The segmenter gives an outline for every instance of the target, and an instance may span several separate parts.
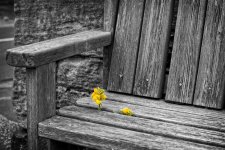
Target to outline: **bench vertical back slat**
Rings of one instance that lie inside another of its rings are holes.
[[[114,37],[115,28],[116,24],[118,9],[119,0],[105,0],[104,3],[104,30],[106,31],[110,31],[112,32],[112,36]],[[105,89],[107,89],[108,84],[109,70],[111,62],[111,58],[113,46],[113,43],[112,45],[105,47],[104,46],[103,53],[103,87]],[[111,38],[113,39],[115,38]]]
[[[177,19],[172,55],[171,63],[168,80],[166,95],[166,100],[176,102],[192,104],[196,77],[198,67],[199,55],[201,46],[202,36],[204,25],[204,21],[207,1],[203,0],[197,0],[193,1],[187,0],[180,0],[179,3]]]
[[[171,21],[173,9],[174,0],[120,0],[114,1],[108,0],[105,4],[105,30],[115,32],[113,44],[104,48],[104,54],[106,58],[104,58],[104,87],[111,91],[155,98],[161,98],[164,87],[165,69],[169,42]],[[218,0],[207,1],[203,0],[196,0],[192,1],[180,0],[179,2],[177,20],[170,68],[169,73],[165,99],[168,101],[191,104],[215,108],[222,108],[224,100],[225,80],[223,77],[225,74],[224,69],[225,65],[224,52],[224,30],[225,20],[224,14],[225,2]]]
[[[107,89],[111,91],[115,91],[125,93],[132,93],[134,76],[135,72],[136,59],[138,51],[139,41],[141,28],[144,5],[145,0],[120,0],[119,7],[118,15],[114,41],[113,48],[111,64],[109,76],[108,87]]]
[[[165,72],[166,60],[168,51],[168,47],[170,34],[170,30],[172,18],[173,4],[173,0],[147,0],[145,6],[145,10],[143,19],[143,23],[140,43],[139,52],[136,71],[135,80],[134,90],[133,91],[135,95],[145,96],[157,98],[161,98],[163,90],[163,84],[165,76]]]
[[[27,68],[27,86],[28,116],[28,149],[33,150],[38,150],[38,123],[48,118],[52,117],[56,113],[55,108],[55,99],[56,89],[55,85],[56,67],[56,63],[52,63],[50,64],[45,65],[35,68]]]
[[[225,82],[225,0],[209,0],[208,3],[206,19],[205,24],[205,28],[204,32],[200,58],[199,68],[196,86],[194,100],[194,104],[197,105],[220,109],[223,107],[224,100]]]

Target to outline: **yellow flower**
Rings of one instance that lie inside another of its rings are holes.
[[[130,108],[126,107],[122,109],[121,108],[120,113],[121,113],[128,116],[132,116],[133,114],[132,110]]]
[[[101,105],[102,102],[100,100],[96,100],[95,102],[97,105]]]
[[[100,108],[102,103],[107,97],[104,92],[105,92],[104,89],[102,89],[98,87],[99,88],[94,88],[94,91],[91,95],[92,100],[99,106],[99,110]]]

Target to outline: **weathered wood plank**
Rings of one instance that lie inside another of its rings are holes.
[[[201,51],[200,59],[199,68],[196,86],[194,100],[194,104],[196,105],[213,108],[219,109],[223,108],[224,104],[225,76],[225,1],[221,0],[209,0],[208,3],[205,26]]]
[[[143,23],[141,36],[140,45],[135,77],[135,83],[133,93],[136,95],[152,97],[157,98],[161,98],[163,90],[166,61],[168,50],[171,22],[173,7],[173,0],[160,0],[162,1],[154,0],[147,0],[145,6],[145,10],[143,19]]]
[[[43,122],[39,123],[39,135],[43,137],[50,138],[55,140],[62,141],[75,144],[85,145],[85,146],[101,150],[109,149],[120,150],[122,149],[127,150],[135,150],[139,149],[143,150],[158,149],[166,149],[170,150],[183,149],[214,149],[222,149],[222,148],[200,144],[192,142],[181,140],[169,138],[161,136],[149,134],[128,130],[109,126],[93,123],[62,117],[56,116]]]
[[[120,0],[119,7],[118,16],[115,34],[114,44],[112,56],[111,60],[111,64],[108,84],[108,88],[106,88],[110,91],[114,91],[126,93],[132,93],[135,68],[140,36],[142,22],[142,18],[144,9],[144,0]]]
[[[104,111],[99,112],[98,109],[92,109],[84,107],[70,106],[63,108],[59,110],[58,115],[86,121],[101,124],[117,127],[130,130],[157,135],[190,141],[192,141],[198,143],[217,146],[225,147],[225,133],[223,132],[213,131],[187,126],[159,121],[141,118],[135,117],[129,117],[116,113],[112,113]]]
[[[166,100],[181,103],[192,104],[193,100],[194,90],[197,72],[202,38],[204,23],[207,0],[180,0],[179,3],[175,35],[171,63],[168,80],[166,95]]]
[[[113,100],[113,101],[125,103],[137,105],[148,107],[150,109],[155,108],[163,110],[166,110],[178,112],[186,114],[191,114],[199,116],[199,117],[203,116],[213,118],[216,120],[218,118],[225,119],[225,111],[220,111],[204,108],[199,108],[188,105],[180,105],[168,103],[164,102],[164,100],[155,100],[147,98],[134,96],[121,94],[114,93],[110,92],[106,92],[107,97],[108,97],[107,99]]]
[[[32,44],[24,46],[21,46],[13,49],[7,50],[7,54],[6,55],[8,64],[13,66],[24,67],[34,67],[53,62],[68,57],[97,48],[105,46],[111,44],[111,33],[109,32],[97,31],[86,31],[78,33],[61,37]]]
[[[121,108],[127,107],[131,108],[133,111],[135,116],[137,117],[156,120],[166,122],[172,123],[189,126],[196,127],[204,129],[209,129],[211,130],[224,132],[225,130],[225,119],[223,118],[217,118],[213,116],[206,116],[191,114],[186,113],[182,113],[178,111],[173,111],[157,108],[152,107],[148,107],[137,105],[119,102],[114,101],[110,100],[106,100],[103,104],[103,110],[105,110],[111,112],[118,112],[118,110],[123,109]],[[77,104],[78,106],[87,107],[89,107],[97,109],[97,106],[92,102],[93,101],[89,98],[78,99]]]
[[[116,23],[117,19],[118,8],[119,0],[105,0],[104,5],[104,30],[106,31],[110,31],[112,34],[112,44],[113,42],[114,36]],[[113,44],[110,45],[105,47],[104,46],[103,53],[103,88],[106,89],[107,89],[108,83],[109,73],[111,61],[112,52],[113,48]]]
[[[28,122],[27,126],[28,130],[28,146],[29,150],[38,150],[38,123],[46,119],[55,115],[55,97],[56,92],[55,89],[55,85],[56,63],[50,63],[52,64],[45,65],[37,68],[27,69],[27,86],[28,116]]]

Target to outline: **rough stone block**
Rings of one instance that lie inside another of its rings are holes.
[[[103,64],[101,59],[99,58],[87,58],[89,59],[82,58],[76,57],[78,58],[70,58],[63,61],[59,63],[58,67],[57,78],[57,107],[60,107],[71,104],[74,104],[78,98],[86,96],[88,96],[93,89],[93,88],[97,86],[101,86],[102,80],[102,69]]]
[[[16,122],[10,121],[6,118],[4,116],[0,115],[0,136],[1,134],[0,139],[0,149],[3,150],[10,150],[11,148],[11,139],[13,135],[16,131],[20,129],[19,125]]]

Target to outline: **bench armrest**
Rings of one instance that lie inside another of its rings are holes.
[[[93,49],[110,45],[112,37],[110,32],[98,31],[85,31],[79,33],[65,36],[53,39],[40,42],[24,46],[22,46],[7,50],[6,55],[6,60],[8,64],[12,66],[23,67],[32,68],[30,67],[35,67],[53,62],[84,52],[86,52]]]

